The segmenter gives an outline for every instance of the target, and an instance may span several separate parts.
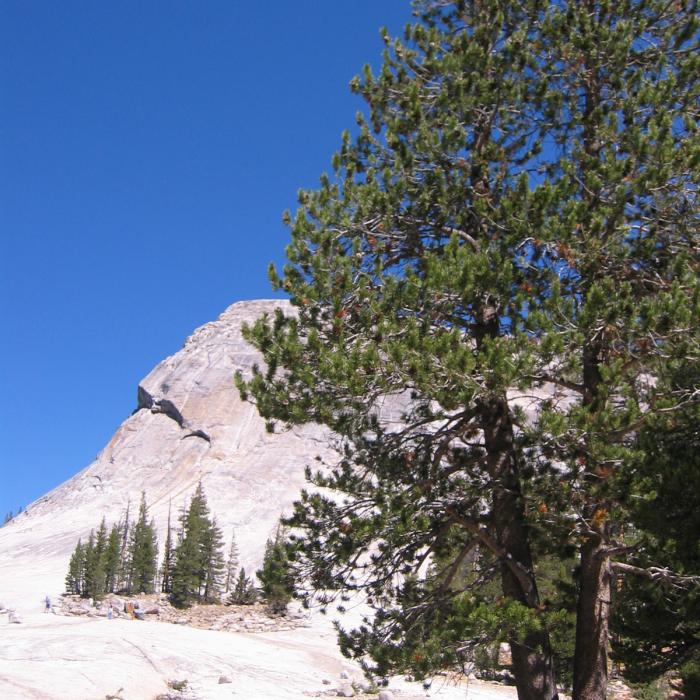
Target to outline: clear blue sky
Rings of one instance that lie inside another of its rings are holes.
[[[288,234],[281,222],[282,210],[295,207],[297,189],[315,185],[362,103],[348,92],[348,82],[366,61],[378,66],[382,47],[377,30],[384,24],[396,35],[411,17],[409,0],[255,0],[142,0],[117,3],[67,0],[1,0],[0,5],[0,399],[0,515],[26,505],[89,464],[135,406],[137,384],[157,362],[177,350],[192,329],[214,318],[233,301],[272,296],[265,272],[270,260],[282,261]]]

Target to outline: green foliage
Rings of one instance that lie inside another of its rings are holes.
[[[174,553],[174,563],[172,571],[172,588],[170,599],[175,606],[184,607],[196,601],[209,603],[218,600],[221,587],[224,564],[222,550],[222,538],[220,530],[210,518],[206,498],[200,481],[187,510],[181,517],[182,531],[181,540]]]
[[[256,574],[261,583],[262,595],[271,611],[277,614],[284,614],[291,599],[294,591],[294,581],[289,559],[289,550],[282,527],[278,527],[274,539],[267,539],[262,567]]]
[[[96,535],[93,529],[85,545],[80,538],[70,560],[66,580],[66,591],[88,598],[100,599],[105,593],[121,592],[126,593],[152,591],[157,555],[157,541],[153,523],[147,523],[147,508],[144,494],[142,498],[138,521],[131,528],[128,517],[128,505],[124,520],[121,525],[114,525],[108,530],[105,517],[101,522]],[[125,533],[131,533],[128,546],[124,547]]]
[[[103,557],[103,564],[105,579],[105,590],[108,592],[115,592],[117,585],[117,580],[120,563],[120,532],[119,528],[115,523],[110,530]]]
[[[136,522],[131,529],[131,538],[128,552],[130,576],[130,593],[152,593],[154,589],[154,582],[157,570],[157,538],[154,524],[148,520],[148,511],[144,492],[143,491]]]
[[[104,538],[98,535],[97,541],[93,530],[91,530],[84,552],[84,579],[83,588],[81,595],[87,598],[99,599],[104,593],[104,571],[102,559]],[[98,532],[102,534],[102,525]]]
[[[359,657],[369,652],[380,667],[423,671],[459,660],[465,639],[487,638],[503,623],[524,664],[515,672],[520,688],[534,672],[530,648],[547,657],[549,624],[567,629],[577,609],[574,697],[599,698],[605,694],[607,619],[599,601],[611,576],[594,575],[629,553],[622,535],[635,511],[628,496],[630,471],[651,448],[635,438],[641,429],[698,401],[697,384],[682,386],[670,380],[674,366],[700,362],[700,268],[697,195],[700,177],[698,13],[696,3],[637,0],[622,2],[426,2],[417,3],[419,21],[406,28],[404,41],[384,36],[386,52],[378,75],[368,67],[350,86],[368,103],[354,137],[345,132],[330,175],[323,175],[317,190],[300,192],[284,271],[270,270],[273,286],[288,293],[297,313],[263,318],[244,331],[267,363],[236,384],[271,426],[317,422],[334,430],[341,458],[308,474],[314,486],[335,490],[303,493],[290,522],[302,532],[295,568],[310,582],[308,592],[364,590],[380,610],[373,622],[344,640],[344,650]],[[561,610],[544,610],[532,574],[543,559],[568,563],[575,556],[581,565]],[[464,582],[454,576],[476,545],[490,551],[494,564]],[[481,611],[494,576],[500,578],[504,620],[497,622]],[[425,563],[440,559],[440,574],[433,587],[420,580]],[[677,531],[689,531],[672,507]],[[393,415],[381,415],[382,404],[394,402]]]
[[[628,480],[630,517],[633,528],[629,537],[634,543],[633,563],[641,567],[654,566],[687,576],[700,576],[700,492],[689,485],[700,483],[700,409],[696,406],[670,417],[662,415],[648,425],[640,435],[641,458],[629,471]],[[615,657],[624,663],[629,677],[634,682],[645,683],[660,677],[671,669],[681,669],[686,694],[692,688],[698,692],[697,670],[699,666],[698,643],[700,636],[700,587],[687,588],[670,581],[660,583],[634,578],[621,581],[613,619]],[[694,384],[698,376],[685,368],[683,382]]]
[[[231,588],[227,603],[234,605],[250,605],[256,602],[257,598],[257,591],[251,579],[246,576],[245,570],[242,566],[235,581]]]
[[[172,571],[174,563],[174,546],[172,537],[171,518],[170,507],[169,505],[166,538],[164,548],[163,560],[161,570],[161,591],[165,593],[172,593]]]
[[[223,584],[226,568],[223,553],[223,537],[220,529],[216,524],[215,517],[205,531],[202,543],[202,558],[205,563],[205,571],[202,597],[202,601],[206,603],[218,602]]]
[[[70,558],[68,573],[65,580],[66,592],[77,595],[81,595],[84,589],[85,569],[85,550],[80,538]]]

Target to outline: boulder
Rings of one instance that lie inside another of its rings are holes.
[[[225,675],[221,675],[218,680],[218,684],[227,684],[232,683],[232,680],[229,676]]]
[[[395,700],[395,696],[394,695],[391,691],[387,690],[381,690],[378,695],[378,700]]]
[[[355,692],[352,686],[348,683],[344,683],[339,686],[336,691],[336,695],[339,697],[355,697]]]

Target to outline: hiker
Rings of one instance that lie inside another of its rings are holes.
[[[45,597],[45,606],[44,613],[53,612],[51,601],[49,596],[47,594]]]

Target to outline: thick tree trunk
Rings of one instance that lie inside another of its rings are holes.
[[[580,557],[580,583],[578,600],[573,685],[573,700],[605,700],[607,687],[609,617],[612,587],[612,576],[609,558],[599,538],[591,537],[581,546]]]
[[[492,521],[499,546],[507,553],[501,564],[501,575],[503,594],[533,608],[539,607],[539,598],[534,574],[522,499],[517,456],[513,442],[513,429],[506,399],[498,398],[483,404],[481,410],[489,470],[493,483],[493,498]],[[554,700],[558,697],[555,680],[552,655],[548,634],[545,630],[529,633],[522,643],[514,639],[510,640],[514,672],[519,700]]]

